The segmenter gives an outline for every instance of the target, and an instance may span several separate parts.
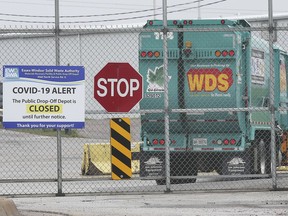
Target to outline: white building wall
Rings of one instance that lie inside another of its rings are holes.
[[[86,108],[87,112],[92,112],[96,110],[103,110],[99,103],[94,98],[94,77],[108,62],[128,62],[138,72],[138,33],[111,33],[107,34],[91,34],[83,35],[61,36],[60,39],[60,65],[83,65],[85,68]],[[1,74],[3,74],[2,69],[4,65],[55,65],[55,39],[52,35],[48,37],[26,37],[20,38],[0,39],[0,66]]]

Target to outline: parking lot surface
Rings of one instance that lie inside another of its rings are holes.
[[[152,215],[163,216],[220,215],[250,215],[254,216],[263,215],[288,215],[288,191],[263,191],[253,192],[249,191],[245,192],[230,191],[222,192],[194,192],[143,194],[111,195],[79,196],[51,197],[36,197],[12,198],[19,212],[23,216],[55,216],[59,215],[70,216],[108,216],[112,215],[125,216],[143,216]]]

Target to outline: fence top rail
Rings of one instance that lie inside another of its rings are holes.
[[[66,36],[85,35],[102,34],[133,33],[138,34],[142,32],[162,32],[163,28],[146,29],[140,28],[134,28],[112,29],[85,29],[79,28],[81,29],[61,29],[58,36]],[[23,38],[32,38],[51,37],[55,37],[55,29],[0,29],[0,40],[14,39]],[[215,29],[209,28],[191,28],[183,29],[171,28],[167,28],[168,32],[217,32],[222,31],[220,32],[247,31],[268,31],[268,27],[251,27],[249,28],[219,28]],[[288,31],[288,26],[284,27],[275,27],[273,31]]]
[[[80,34],[82,35],[89,34],[117,33],[130,33],[153,32],[159,32],[163,31],[163,27],[159,25],[159,28],[148,29],[140,27],[116,28],[63,28],[58,31],[60,36]],[[9,37],[11,38],[27,36],[34,37],[45,36],[45,37],[49,36],[53,36],[55,33],[55,28],[49,28],[46,29],[42,28],[30,28],[2,28],[0,31],[0,38],[2,39],[3,37],[7,38]],[[170,32],[217,32],[221,31],[221,32],[244,31],[269,31],[269,27],[256,27],[232,28],[222,26],[224,27],[218,28],[201,27],[189,28],[180,28],[169,27],[166,29]],[[272,28],[275,31],[288,31],[288,26],[280,26]]]

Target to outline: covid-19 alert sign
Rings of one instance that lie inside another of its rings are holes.
[[[50,128],[56,129],[66,128],[83,128],[85,124],[85,80],[84,67],[80,66],[31,66],[7,65],[3,67],[3,126],[6,128]]]

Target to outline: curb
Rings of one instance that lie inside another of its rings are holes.
[[[20,216],[20,213],[19,213],[15,204],[12,200],[4,198],[0,198],[0,215],[3,216]]]

